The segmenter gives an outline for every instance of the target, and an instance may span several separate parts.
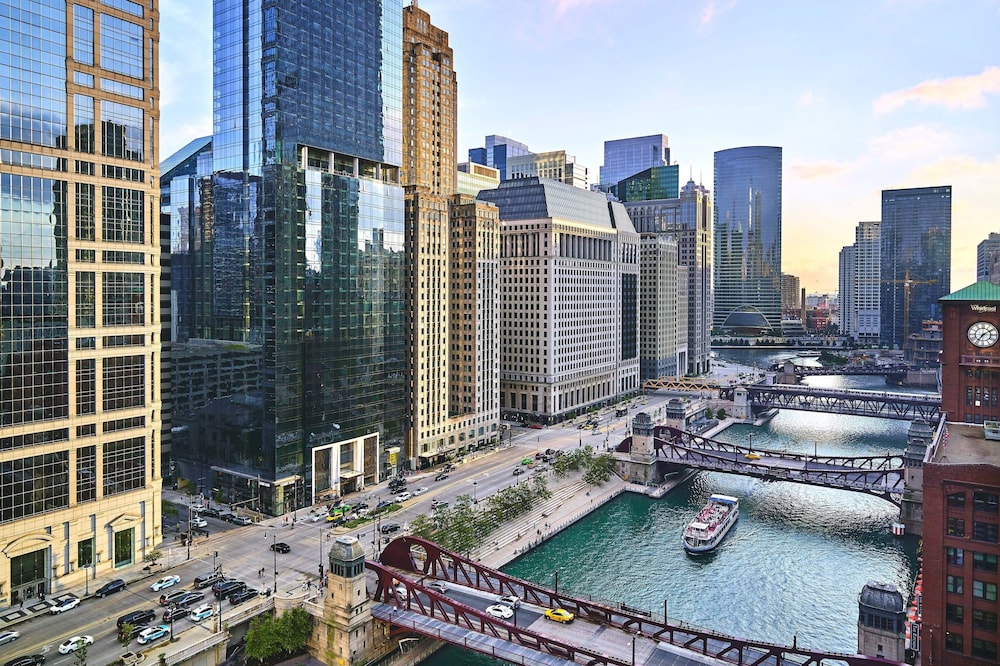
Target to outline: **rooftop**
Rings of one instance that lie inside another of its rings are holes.
[[[985,439],[983,425],[977,425],[948,422],[947,427],[947,437],[937,451],[932,462],[936,464],[969,465],[980,464],[1000,466],[1000,441]]]
[[[942,297],[938,300],[945,301],[1000,301],[1000,285],[997,285],[987,280],[982,280],[964,288]]]

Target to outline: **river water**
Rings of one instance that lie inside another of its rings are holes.
[[[899,514],[893,503],[863,494],[790,483],[767,483],[747,477],[702,471],[660,500],[626,493],[504,568],[512,575],[551,585],[558,569],[559,589],[616,601],[662,616],[665,600],[669,617],[724,633],[789,644],[821,650],[856,653],[857,596],[867,580],[896,583],[906,594],[916,574],[917,537],[893,538],[890,527]],[[909,422],[785,410],[764,427],[732,426],[715,438],[722,441],[746,444],[765,449],[850,455],[876,455],[903,451]],[[681,532],[713,492],[740,497],[741,521],[715,552],[697,557],[685,554],[680,542]],[[423,663],[434,666],[495,664],[490,658],[447,647]],[[885,391],[884,381],[876,377],[814,377],[808,384]],[[763,367],[794,354],[787,352],[761,354],[740,350],[734,355],[720,350],[720,357]]]

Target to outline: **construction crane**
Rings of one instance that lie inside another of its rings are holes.
[[[882,282],[888,284],[903,284],[904,305],[903,303],[903,345],[909,338],[909,317],[911,290],[912,286],[917,285],[929,285],[937,283],[937,279],[925,280],[919,280],[911,279],[909,270],[906,270],[904,280],[883,280]]]

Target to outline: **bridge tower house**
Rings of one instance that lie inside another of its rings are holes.
[[[859,595],[858,640],[858,654],[882,658],[892,661],[905,662],[905,629],[906,615],[903,597],[894,584],[868,581]]]
[[[329,570],[326,575],[326,592],[324,600],[324,611],[314,635],[318,659],[331,666],[348,666],[365,662],[379,651],[374,634],[374,622],[371,612],[371,603],[366,587],[365,555],[363,547],[357,537],[341,536],[335,539],[328,553]]]
[[[934,431],[930,424],[920,419],[912,422],[907,432],[907,447],[904,453],[904,483],[905,487],[900,510],[900,520],[905,526],[906,531],[911,534],[922,535],[923,517],[923,465],[928,447],[932,444],[934,437]]]
[[[749,420],[753,418],[752,409],[749,398],[749,392],[745,386],[738,386],[733,393],[734,398],[733,405],[733,412],[732,416],[737,419],[745,420]]]
[[[640,412],[632,420],[631,446],[624,476],[631,482],[645,484],[657,480],[654,444],[654,425],[651,417],[645,412]]]

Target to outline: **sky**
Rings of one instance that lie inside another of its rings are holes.
[[[1000,0],[502,0],[418,0],[434,24],[450,34],[459,91],[458,155],[464,162],[470,148],[482,146],[486,135],[500,134],[526,143],[533,151],[565,150],[589,170],[591,182],[597,182],[606,140],[663,133],[669,137],[672,161],[681,166],[682,182],[691,177],[712,190],[713,152],[738,146],[767,145],[783,147],[782,267],[811,294],[836,292],[839,249],[853,243],[857,222],[880,219],[882,189],[952,185],[952,291],[975,282],[976,246],[1000,225]],[[211,133],[212,16],[210,0],[160,0],[161,160],[191,140]]]

